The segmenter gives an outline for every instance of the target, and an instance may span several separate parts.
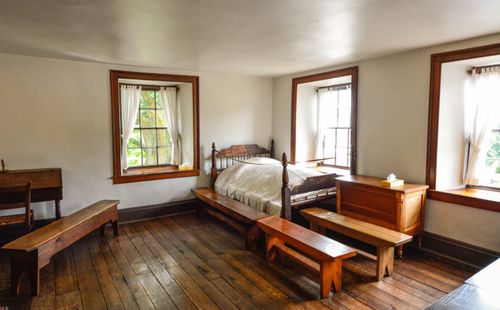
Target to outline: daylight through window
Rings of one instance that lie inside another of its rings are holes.
[[[140,98],[140,105],[132,134],[127,142],[127,164],[128,168],[132,168],[154,166],[166,165],[171,163],[172,151],[170,137],[167,128],[160,96],[158,89],[146,89],[142,87]]]

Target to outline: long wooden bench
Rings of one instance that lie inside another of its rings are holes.
[[[327,297],[332,286],[332,282],[336,292],[340,292],[342,288],[342,260],[356,255],[355,250],[340,243],[286,220],[276,216],[272,216],[257,221],[258,225],[266,234],[266,255],[269,261],[273,261],[277,252],[290,258],[300,264],[311,270],[319,273],[320,277],[320,292],[321,298]]]
[[[245,243],[246,249],[250,249],[255,248],[258,237],[258,229],[256,223],[257,220],[268,217],[268,214],[258,211],[237,201],[216,192],[210,188],[198,188],[190,190],[196,198],[205,203],[198,205],[206,212],[224,222],[245,235]]]
[[[394,257],[394,248],[411,241],[412,237],[408,235],[382,227],[355,219],[351,218],[326,210],[318,208],[309,208],[301,211],[302,216],[310,222],[311,229],[322,233],[321,228],[325,228],[364,242],[373,245],[377,247],[377,252],[376,261],[377,259],[376,276],[378,282],[386,275],[391,276],[393,271]]]
[[[29,278],[31,287],[32,294],[35,296],[39,294],[39,289],[40,269],[49,264],[51,257],[96,229],[100,228],[103,234],[104,225],[111,221],[114,232],[114,236],[118,235],[118,219],[117,206],[120,201],[114,200],[102,200],[63,218],[55,221],[41,228],[23,236],[3,246],[2,250],[7,251],[11,253],[11,290],[14,295],[19,293],[21,276],[26,272]]]

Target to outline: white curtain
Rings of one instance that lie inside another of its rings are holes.
[[[479,184],[482,171],[485,167],[485,145],[487,137],[491,130],[492,113],[495,109],[492,107],[496,104],[500,104],[500,67],[494,68],[486,68],[477,73],[474,70],[471,77],[466,86],[465,109],[465,125],[466,137],[470,145],[469,152],[469,156],[465,180],[465,184],[471,185],[475,185]]]
[[[333,112],[331,108],[334,104],[335,100],[336,92],[326,88],[322,88],[318,90],[317,126],[316,144],[315,159],[321,159],[325,157],[324,150],[324,142],[327,126],[328,128],[328,118],[332,118],[336,119],[336,115],[332,115],[328,112]]]
[[[121,157],[122,169],[128,169],[127,158],[127,147],[128,141],[131,136],[136,122],[139,109],[140,100],[141,96],[141,86],[128,86],[122,85],[120,88],[121,116],[122,132],[122,148]]]
[[[163,104],[163,110],[168,132],[169,132],[172,148],[171,165],[177,165],[181,164],[181,143],[179,131],[179,125],[178,118],[179,116],[177,106],[178,106],[177,99],[177,90],[174,86],[160,89],[160,97]]]

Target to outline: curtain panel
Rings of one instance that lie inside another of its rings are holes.
[[[122,134],[121,166],[124,171],[128,168],[127,153],[127,149],[128,141],[131,137],[138,114],[141,95],[141,86],[130,86],[122,85],[120,88],[121,116]]]

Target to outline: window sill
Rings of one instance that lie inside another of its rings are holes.
[[[462,188],[464,189],[450,190],[428,190],[428,198],[434,200],[458,204],[470,207],[482,209],[500,213],[500,192],[481,189],[469,188]]]
[[[193,170],[179,170],[176,168],[168,167],[170,168],[153,169],[149,168],[141,169],[135,169],[125,174],[113,177],[113,184],[120,184],[136,182],[149,181],[165,179],[198,176],[200,175],[200,170],[197,169]]]

